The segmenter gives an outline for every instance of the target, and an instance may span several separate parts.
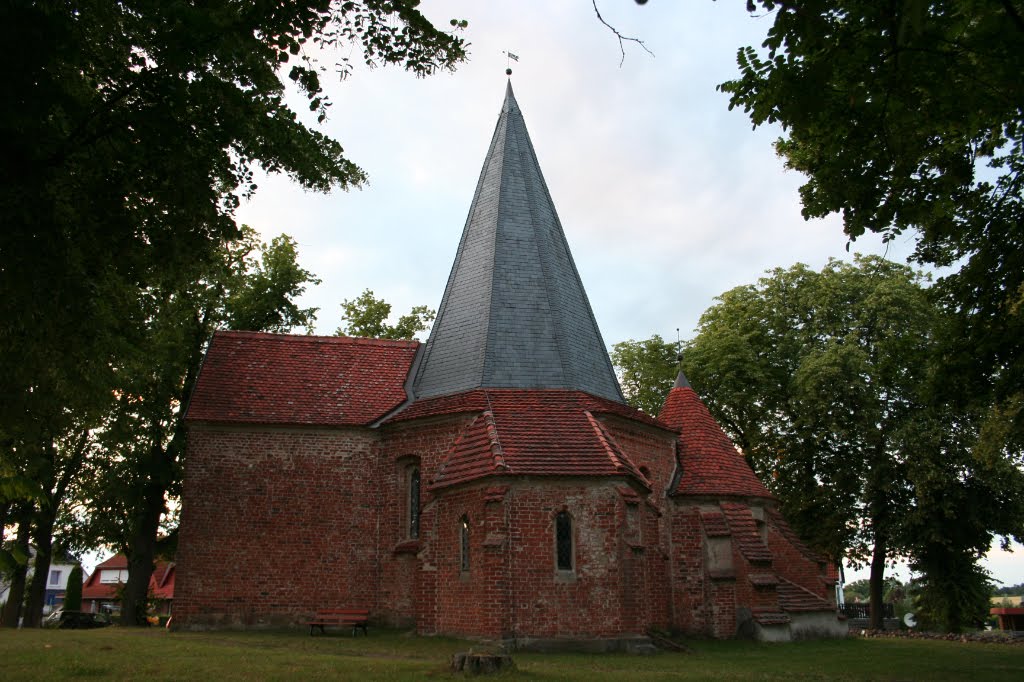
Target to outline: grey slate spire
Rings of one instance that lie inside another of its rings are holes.
[[[554,388],[579,390],[620,402],[624,400],[539,166],[525,123],[509,83],[502,110],[488,151],[441,304],[415,376],[413,391],[416,398],[446,395],[479,388]]]

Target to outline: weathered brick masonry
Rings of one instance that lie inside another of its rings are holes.
[[[378,517],[381,504],[377,467],[366,465],[375,461],[379,449],[379,435],[362,430],[191,428],[178,561],[182,569],[175,606],[175,618],[196,625],[248,625],[294,623],[326,603],[379,609]]]
[[[681,374],[657,419],[625,404],[514,97],[509,86],[445,293],[428,343],[220,331],[213,338],[188,409],[189,439],[180,533],[174,626],[184,628],[297,625],[321,607],[367,608],[377,623],[411,627],[424,634],[450,634],[530,644],[580,639],[632,647],[651,627],[717,637],[749,636],[772,639],[842,634],[824,564],[800,543],[761,484]]]

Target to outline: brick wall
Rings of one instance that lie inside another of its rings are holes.
[[[417,420],[383,428],[380,463],[381,478],[377,485],[382,503],[378,529],[381,537],[379,620],[393,625],[404,626],[418,625],[421,630],[435,631],[435,586],[432,573],[422,567],[426,556],[420,553],[433,551],[430,543],[435,527],[436,510],[430,483],[458,435],[471,422],[474,415],[454,415],[449,417]],[[407,523],[408,511],[408,492],[405,473],[408,466],[420,466],[420,538],[415,542],[409,542]]]
[[[621,525],[621,496],[612,484],[535,480],[514,482],[505,500],[510,535],[511,593],[514,634],[518,637],[614,636],[630,629],[636,614],[623,601],[623,590],[635,587],[627,583],[630,574],[624,570],[624,553],[618,530]],[[569,572],[556,571],[555,516],[566,510],[573,520],[574,570]]]
[[[677,499],[670,509],[671,538],[670,553],[670,572],[673,613],[672,624],[674,629],[689,634],[708,636],[714,634],[710,608],[718,598],[714,587],[708,577],[705,567],[703,546],[704,536],[700,521],[700,505]]]
[[[431,632],[476,636],[497,639],[506,636],[509,629],[508,606],[508,567],[506,559],[505,522],[500,495],[488,495],[486,486],[477,485],[467,488],[447,491],[436,500],[435,529],[431,536],[431,547],[424,557],[423,572],[430,572],[435,587],[436,613]],[[463,518],[468,522],[468,570],[462,571],[461,527]],[[497,498],[488,503],[488,497]]]
[[[636,466],[647,471],[652,483],[652,501],[661,506],[664,502],[664,494],[669,485],[676,467],[676,459],[674,446],[675,434],[671,432],[648,427],[623,419],[604,415],[602,422],[617,443]]]
[[[821,579],[821,568],[776,514],[753,516],[748,505],[733,506],[732,523],[764,535],[772,560],[751,563],[735,537],[718,536],[713,554],[732,551],[732,571],[727,575],[709,575],[707,539],[701,512],[723,514],[718,500],[663,497],[676,466],[671,436],[615,418],[604,423],[628,456],[651,474],[651,494],[624,478],[488,478],[460,486],[431,490],[430,482],[472,414],[407,421],[378,431],[364,428],[329,429],[225,428],[197,425],[191,429],[183,500],[174,621],[181,627],[275,625],[301,622],[317,608],[336,606],[369,608],[377,622],[416,627],[420,633],[443,633],[492,638],[614,637],[642,633],[652,626],[708,636],[731,637],[736,633],[738,608],[744,613],[779,609],[775,589],[750,577],[772,571],[827,598],[832,594]],[[563,510],[573,516],[574,571],[556,571],[555,516]],[[419,466],[421,484],[419,538],[409,537],[407,470]],[[469,520],[470,571],[461,571],[459,527],[463,516]]]
[[[182,507],[174,622],[183,627],[268,625],[300,622],[318,608],[332,606],[376,609],[378,592],[377,523],[380,498],[373,462],[379,445],[377,433],[364,429],[312,430],[266,428],[246,430],[193,427],[190,433]]]

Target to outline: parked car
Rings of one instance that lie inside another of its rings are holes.
[[[111,625],[111,620],[107,614],[65,610],[61,609],[53,612],[43,620],[43,627],[61,629],[83,629],[103,627]]]

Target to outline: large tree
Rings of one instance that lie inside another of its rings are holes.
[[[102,428],[90,432],[95,445],[85,463],[88,471],[78,479],[75,504],[64,517],[68,533],[86,546],[100,543],[113,546],[128,556],[129,573],[122,604],[123,624],[144,623],[147,590],[158,548],[157,536],[168,510],[168,501],[179,496],[186,437],[183,408],[191,394],[206,347],[217,328],[257,331],[286,332],[298,327],[310,330],[315,318],[315,309],[299,307],[295,301],[309,285],[320,281],[298,265],[295,241],[284,235],[262,245],[253,230],[244,227],[241,238],[225,244],[216,263],[194,265],[189,282],[173,289],[149,289],[138,299],[140,327],[134,331],[135,353],[123,357],[117,373],[119,381]]]
[[[153,337],[162,323],[166,339],[193,333],[195,324],[175,331],[171,323],[190,284],[219,262],[221,250],[241,236],[232,216],[241,199],[256,190],[252,174],[256,167],[287,174],[308,189],[323,191],[359,185],[366,176],[345,154],[340,144],[307,125],[287,103],[286,83],[304,95],[313,114],[322,121],[329,109],[319,78],[328,69],[317,60],[322,50],[340,46],[342,57],[325,59],[346,75],[352,55],[368,64],[397,64],[421,76],[453,67],[465,57],[463,39],[432,26],[409,0],[280,0],[225,3],[162,3],[143,0],[2,3],[0,22],[7,30],[9,58],[5,105],[0,111],[0,355],[0,510],[6,515],[37,505],[45,516],[53,513],[51,473],[62,451],[54,445],[106,421],[112,396],[123,403],[152,389],[161,394],[146,410],[174,394],[177,368],[156,365],[167,357],[194,359],[196,335],[175,339],[185,344],[175,352]],[[162,502],[159,482],[145,496],[145,526],[151,527],[152,508]],[[154,461],[163,458],[157,432],[150,430]]]
[[[778,122],[784,131],[776,146],[786,165],[808,176],[800,191],[806,218],[839,213],[851,240],[870,230],[891,239],[907,230],[917,235],[917,260],[951,268],[953,273],[939,280],[934,290],[956,311],[956,331],[948,336],[946,397],[984,413],[988,437],[981,442],[995,458],[1024,449],[1024,143],[1024,5],[1018,0],[805,0],[750,0],[747,7],[774,12],[774,21],[761,50],[746,46],[739,51],[740,77],[720,87],[731,96],[730,107],[743,107],[755,125]]]
[[[945,368],[939,351],[950,328],[950,315],[933,302],[918,273],[877,257],[857,257],[855,264],[832,261],[819,273],[802,265],[775,270],[756,284],[729,290],[701,318],[698,336],[686,345],[683,367],[711,410],[779,500],[784,512],[804,539],[831,557],[870,563],[872,616],[880,620],[885,561],[908,554],[937,583],[949,578],[946,565],[929,557],[956,558],[962,565],[947,568],[964,576],[996,534],[1024,534],[1019,505],[1024,504],[1024,477],[1019,470],[976,449],[979,415],[942,399]]]
[[[97,425],[86,422],[73,422],[69,429],[46,443],[38,456],[29,460],[33,466],[31,475],[42,487],[42,494],[35,500],[33,514],[25,519],[31,525],[31,538],[35,553],[32,577],[28,584],[23,625],[27,627],[37,627],[41,624],[53,547],[54,530],[59,511],[72,484],[80,473],[88,452],[94,445],[91,436],[91,428]]]
[[[341,63],[345,75],[352,54],[370,64],[396,63],[421,76],[452,67],[465,57],[463,39],[433,27],[410,0],[282,0],[223,3],[165,3],[143,0],[0,3],[0,23],[6,28],[9,72],[0,122],[0,360],[0,476],[18,476],[36,458],[47,459],[46,445],[76,422],[99,413],[120,380],[116,373],[122,355],[131,354],[140,292],[171,291],[191,276],[194,263],[213,260],[224,241],[239,236],[232,214],[241,199],[254,190],[253,169],[285,173],[310,190],[362,184],[365,173],[344,155],[340,144],[308,126],[287,103],[286,84],[293,83],[322,120],[328,109],[319,79],[327,67],[315,61],[322,48],[342,47],[343,58],[326,57],[326,64]]]
[[[622,390],[627,403],[653,416],[658,414],[678,372],[679,362],[679,349],[677,345],[665,342],[660,335],[656,334],[648,339],[638,341],[632,339],[614,344],[611,354],[611,360],[616,368]]]
[[[436,315],[436,311],[424,305],[414,306],[409,313],[401,316],[392,324],[388,322],[392,309],[391,304],[376,297],[372,290],[366,288],[360,296],[355,299],[343,301],[341,305],[344,324],[336,330],[335,334],[357,337],[412,340],[419,332],[428,331]]]

